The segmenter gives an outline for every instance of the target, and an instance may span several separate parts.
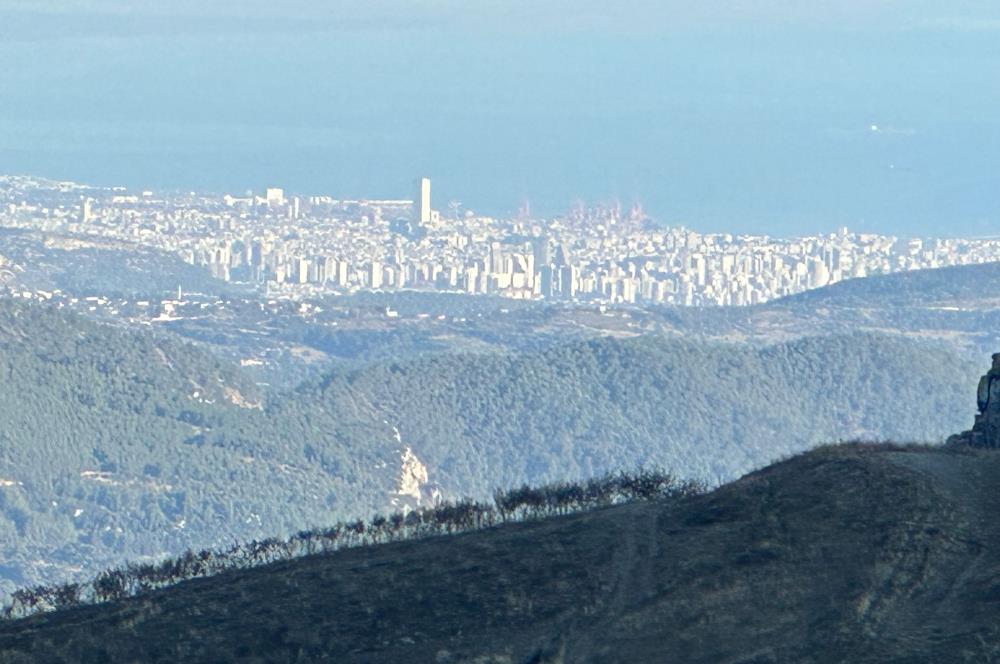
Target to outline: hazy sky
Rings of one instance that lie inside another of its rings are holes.
[[[1000,233],[1000,7],[995,1],[857,0],[798,2],[561,1],[295,1],[0,1],[0,169],[107,184],[237,191],[273,183],[297,192],[357,196],[404,196],[418,173],[431,175],[441,208],[449,198],[491,213],[514,209],[526,198],[542,213],[558,212],[576,200],[641,200],[659,219],[705,229],[789,233],[849,227],[911,234]]]

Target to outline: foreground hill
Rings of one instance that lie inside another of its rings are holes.
[[[457,536],[383,545],[302,559],[188,582],[135,599],[34,617],[0,626],[0,658],[4,661],[191,661],[486,662],[884,662],[990,661],[1000,654],[1000,636],[995,619],[1000,586],[1000,530],[994,517],[1000,507],[1000,452],[846,446],[818,450],[755,473],[709,494],[675,502],[639,503]]]

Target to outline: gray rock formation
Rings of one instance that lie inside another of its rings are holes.
[[[1000,352],[992,356],[993,363],[992,367],[980,380],[977,393],[977,403],[979,411],[977,415],[972,429],[950,437],[947,442],[950,445],[966,445],[978,447],[1000,448]]]

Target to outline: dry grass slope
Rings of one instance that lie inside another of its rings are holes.
[[[1000,605],[1000,533],[995,516],[1000,508],[1000,456],[999,452],[852,445],[824,448],[763,469],[712,493],[680,501],[639,503],[450,537],[391,544],[312,557],[192,581],[136,599],[44,615],[0,625],[0,661],[163,661],[510,662],[776,662],[989,661],[1000,658],[1000,630],[995,619]]]

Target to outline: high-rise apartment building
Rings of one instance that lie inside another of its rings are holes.
[[[552,261],[551,249],[551,245],[547,237],[537,237],[532,239],[532,250],[534,258],[534,264],[536,269],[549,265]]]
[[[431,183],[429,178],[424,177],[419,179],[415,182],[416,190],[413,204],[414,206],[414,221],[419,224],[426,224],[430,222],[432,218],[431,203]]]
[[[94,218],[93,209],[93,201],[89,198],[83,198],[81,205],[80,223],[87,224]]]

